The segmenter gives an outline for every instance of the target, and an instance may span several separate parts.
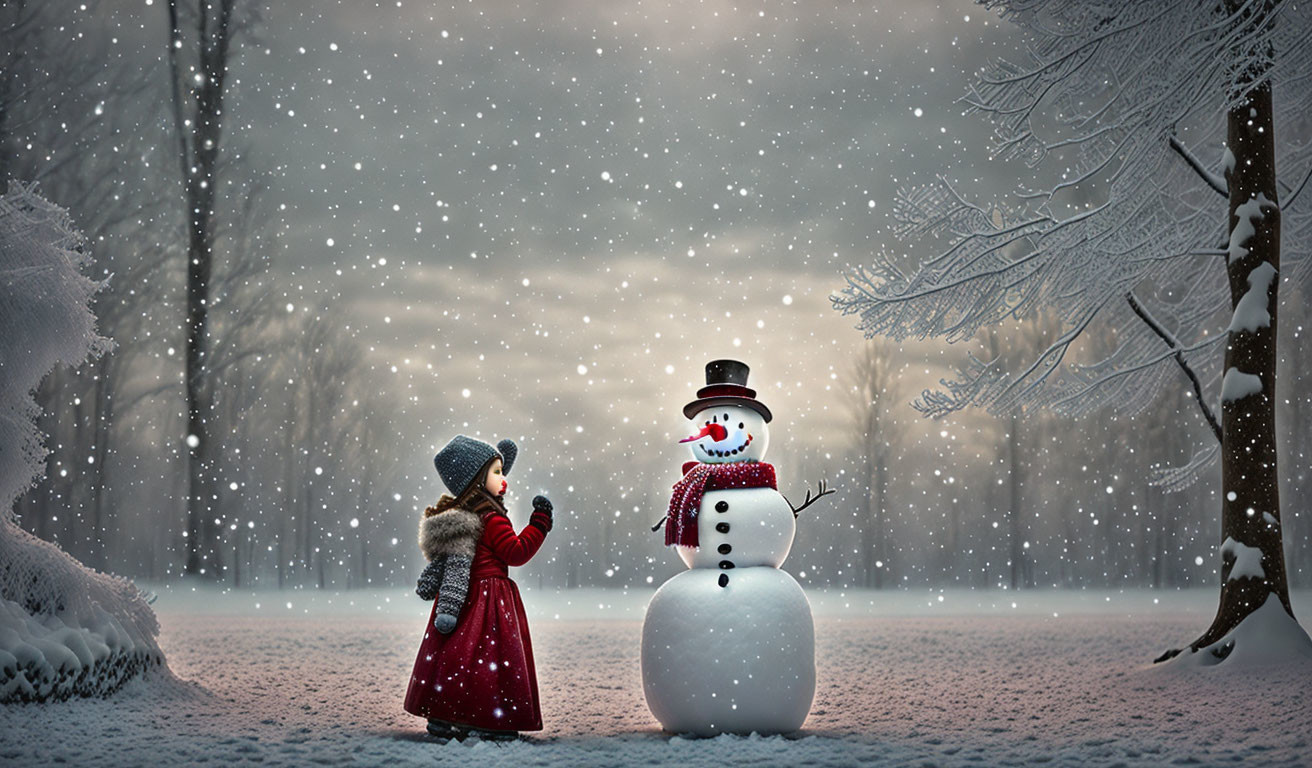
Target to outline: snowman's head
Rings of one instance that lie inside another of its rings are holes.
[[[692,434],[679,442],[688,444],[694,459],[704,463],[724,463],[762,460],[768,447],[769,435],[765,418],[754,409],[742,406],[722,404],[708,407],[697,412],[692,420]]]

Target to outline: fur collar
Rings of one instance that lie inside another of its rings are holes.
[[[422,552],[427,559],[431,561],[441,555],[454,554],[462,554],[470,557],[474,556],[477,543],[482,533],[483,525],[480,516],[458,507],[421,519],[418,540]]]

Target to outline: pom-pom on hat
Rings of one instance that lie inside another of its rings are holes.
[[[498,458],[502,459],[502,473],[508,475],[517,455],[517,446],[511,439],[504,439],[498,442],[495,448],[488,443],[463,435],[458,435],[449,442],[435,455],[434,462],[441,479],[452,494],[458,496],[475,481],[480,470],[491,459]]]
[[[769,408],[755,398],[756,391],[746,386],[749,370],[746,364],[736,360],[722,359],[709,362],[706,366],[706,377],[707,385],[698,390],[697,399],[684,406],[683,411],[685,417],[691,419],[703,409],[720,405],[735,405],[750,408],[760,414],[767,423],[773,419]]]

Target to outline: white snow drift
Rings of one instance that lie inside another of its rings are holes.
[[[97,335],[88,302],[100,285],[82,274],[91,261],[86,245],[65,211],[38,196],[33,188],[15,182],[0,200],[0,329],[0,459],[0,702],[42,700],[108,694],[132,676],[163,662],[154,638],[158,632],[156,617],[130,581],[90,571],[52,544],[36,538],[16,525],[11,512],[14,500],[41,474],[46,453],[35,421],[39,411],[31,393],[55,364],[78,365],[88,354],[106,351],[110,343]]]

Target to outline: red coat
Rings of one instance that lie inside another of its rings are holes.
[[[433,625],[434,603],[412,673],[403,707],[412,714],[481,729],[531,731],[543,729],[533,655],[526,615],[516,584],[508,576],[508,566],[520,566],[528,562],[542,545],[551,519],[536,510],[529,524],[517,536],[508,518],[500,509],[482,512],[483,528],[471,567],[469,593],[454,630],[449,636],[437,632]]]

